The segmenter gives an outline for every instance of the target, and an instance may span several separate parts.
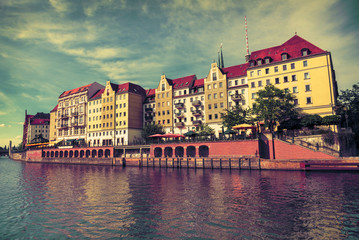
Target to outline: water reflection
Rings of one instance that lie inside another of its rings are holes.
[[[0,231],[5,238],[136,238],[183,238],[236,239],[241,238],[270,239],[339,239],[358,236],[359,210],[359,182],[357,173],[320,173],[261,171],[229,171],[193,169],[149,168],[132,168],[68,165],[29,164],[2,160],[0,164],[0,189],[4,194],[0,196],[2,207],[0,211]]]

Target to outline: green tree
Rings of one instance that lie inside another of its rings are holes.
[[[312,129],[317,125],[322,125],[322,117],[316,114],[312,115],[304,115],[301,119],[301,124],[303,127],[307,127],[311,129]]]
[[[207,136],[212,134],[214,130],[214,129],[209,126],[208,124],[204,123],[202,123],[199,128],[199,135],[202,136]]]
[[[338,125],[341,121],[341,116],[337,115],[329,115],[322,118],[322,124],[325,125]]]
[[[294,100],[294,96],[290,93],[280,89],[272,85],[268,85],[262,90],[258,91],[257,95],[258,95],[253,106],[253,114],[255,114],[257,120],[264,121],[266,127],[273,133],[275,126],[279,123],[285,120],[292,118],[297,115],[295,108]]]
[[[243,106],[238,105],[233,108],[224,110],[226,111],[223,115],[223,126],[227,128],[227,129],[231,129],[233,126],[238,125],[243,123],[247,123],[249,122],[250,114],[250,110],[246,110],[241,107]]]
[[[152,123],[144,126],[141,133],[143,139],[148,140],[149,138],[149,136],[156,134],[163,134],[165,133],[162,126],[158,124]]]

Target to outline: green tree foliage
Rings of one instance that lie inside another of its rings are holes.
[[[257,120],[264,121],[266,127],[273,131],[275,126],[279,123],[283,122],[285,120],[292,118],[298,114],[295,110],[294,97],[291,93],[288,93],[272,85],[268,85],[262,90],[258,91],[257,95],[258,95],[253,106],[253,112],[256,116]]]
[[[223,126],[227,128],[227,129],[231,129],[233,126],[238,125],[244,123],[248,123],[250,116],[250,110],[246,110],[244,109],[239,105],[238,105],[231,109],[226,109],[226,111],[223,115]]]
[[[314,114],[316,115],[304,115],[301,119],[301,124],[303,127],[307,127],[311,129],[312,129],[317,125],[322,125],[322,117],[318,116],[320,115]]]
[[[147,140],[149,136],[156,134],[163,134],[165,133],[162,126],[158,124],[151,124],[153,123],[145,125],[141,132],[142,138]]]
[[[337,115],[329,115],[322,118],[322,124],[325,125],[338,125],[341,121],[341,116]]]
[[[211,135],[214,131],[215,130],[208,125],[209,124],[203,123],[202,123],[199,128],[199,135],[202,136],[206,136]]]

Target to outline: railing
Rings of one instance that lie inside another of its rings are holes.
[[[192,110],[192,114],[195,116],[200,116],[202,113],[202,111],[200,110],[195,109],[197,110]]]
[[[67,114],[62,114],[61,117],[64,118],[68,118],[70,116]]]
[[[72,116],[78,116],[79,114],[79,112],[74,112],[73,111]]]
[[[175,124],[177,128],[184,128],[185,126],[184,122],[178,122]]]
[[[200,126],[202,123],[202,121],[200,120],[195,120],[192,122],[194,126]]]
[[[184,118],[184,116],[183,112],[180,112],[175,114],[177,118],[182,119],[180,118]]]
[[[196,107],[201,106],[201,101],[200,100],[196,100],[192,102],[192,105]]]
[[[153,112],[153,108],[145,108],[145,112]]]
[[[179,109],[183,109],[184,107],[184,103],[176,103],[175,106],[175,108]]]
[[[231,99],[234,101],[239,101],[243,100],[243,95],[241,94],[236,93],[231,95]]]

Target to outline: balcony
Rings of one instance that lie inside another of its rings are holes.
[[[178,128],[184,128],[185,126],[184,122],[178,122],[174,125]]]
[[[153,108],[145,108],[145,112],[153,112]]]
[[[176,103],[175,106],[175,108],[179,109],[183,109],[184,107],[184,103]]]
[[[80,114],[78,112],[74,112],[73,111],[72,116],[78,116]]]
[[[200,100],[196,100],[192,102],[192,105],[195,107],[201,106],[201,101]]]
[[[201,115],[202,113],[202,111],[197,109],[195,110],[194,111],[193,109],[192,114],[197,117]]]
[[[153,116],[151,115],[145,115],[145,120],[148,121],[152,121],[153,120]]]
[[[74,122],[70,125],[74,126],[74,127],[79,125],[78,122]]]
[[[184,116],[183,112],[180,112],[175,114],[178,119],[180,119],[184,118]]]
[[[63,115],[62,113],[61,118],[68,118],[70,116],[66,113],[64,114]]]
[[[191,123],[193,123],[193,125],[197,127],[201,125],[202,123],[202,121],[200,120],[195,120]]]
[[[244,98],[242,94],[234,93],[236,94],[232,94],[231,97],[231,99],[236,102],[238,101],[242,101]]]
[[[60,128],[68,128],[69,126],[66,122],[65,124],[61,124]]]

